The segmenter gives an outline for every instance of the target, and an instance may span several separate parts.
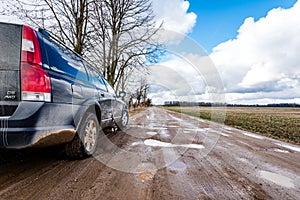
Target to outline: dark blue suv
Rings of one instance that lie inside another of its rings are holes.
[[[128,114],[126,106],[116,95],[114,90],[95,68],[78,55],[54,40],[43,30],[36,31],[25,25],[20,25],[4,23],[0,23],[0,148],[20,148],[46,146],[60,144],[65,144],[66,154],[72,157],[82,158],[93,154],[96,148],[100,131],[105,128],[117,125],[120,128],[124,128],[128,122]]]

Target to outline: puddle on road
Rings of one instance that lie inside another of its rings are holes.
[[[275,144],[285,148],[298,152],[300,152],[300,147],[293,146],[286,144],[277,143]]]
[[[144,128],[150,130],[157,130],[159,128],[155,127],[152,127],[145,125]]]
[[[176,161],[174,162],[170,165],[167,167],[170,171],[176,173],[178,171],[182,171],[186,170],[187,167],[186,164],[180,161]]]
[[[289,188],[294,188],[294,184],[292,180],[291,179],[281,175],[274,173],[266,171],[262,171],[264,170],[260,171],[260,177],[267,180],[272,182],[278,185]]]
[[[280,149],[273,149],[273,151],[281,153],[291,153],[289,151]]]
[[[144,141],[136,141],[138,142],[134,142],[130,145],[132,146],[136,146],[145,144],[142,142]]]
[[[142,129],[146,128],[146,125],[143,125],[139,124],[141,125],[131,124],[126,125],[130,128],[142,128]]]
[[[158,134],[157,132],[147,132],[146,134],[150,136],[154,136]]]
[[[247,159],[245,158],[237,158],[240,162],[247,163],[249,163]]]
[[[229,131],[233,131],[234,129],[230,127],[223,127],[223,129]]]
[[[162,125],[163,124],[153,123],[149,123],[147,126],[147,127],[152,128],[161,129]]]
[[[160,141],[151,139],[147,139],[149,140],[145,140],[144,143],[145,145],[153,147],[163,147],[172,148],[179,147],[190,148],[199,149],[203,149],[204,147],[203,145],[195,144],[173,144]]]
[[[159,135],[162,137],[167,138],[171,135],[167,134],[170,132],[166,129],[161,129],[163,130],[159,131]]]
[[[219,134],[219,131],[217,130],[212,129],[214,128],[204,128],[205,131],[209,133],[215,133]]]
[[[247,136],[250,137],[257,139],[264,139],[264,137],[253,134],[247,133],[248,132],[243,132],[242,134]]]
[[[219,134],[225,137],[231,137],[229,135],[221,132]]]
[[[181,126],[179,125],[169,125],[166,127],[171,128],[177,128]]]
[[[183,133],[202,133],[208,131],[204,128],[184,128],[183,131]]]
[[[216,133],[222,136],[226,137],[230,137],[231,136],[227,134],[213,129],[211,128],[196,128],[198,129],[190,128],[187,128],[183,129],[183,132],[186,133],[201,133],[205,132],[212,133]]]

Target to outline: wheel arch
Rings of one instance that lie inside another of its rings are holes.
[[[95,113],[98,121],[101,126],[101,111],[100,106],[97,102],[97,104],[91,105],[89,106],[84,115],[88,112],[90,112]]]
[[[75,127],[77,131],[79,127],[82,122],[82,121],[88,112],[90,112],[95,113],[95,114],[100,125],[101,128],[101,108],[100,104],[96,101],[93,101],[81,106],[81,107],[74,116]]]

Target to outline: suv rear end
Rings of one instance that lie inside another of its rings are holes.
[[[123,102],[117,99],[113,89],[95,68],[88,63],[80,56],[57,42],[44,30],[36,31],[28,26],[0,23],[0,148],[19,148],[65,144],[66,154],[72,157],[81,158],[91,155],[95,152],[99,133],[101,129],[112,126],[123,128],[128,124],[128,114],[126,106]]]
[[[52,94],[51,79],[49,74],[43,63],[46,63],[47,57],[44,51],[41,47],[42,43],[40,37],[37,32],[27,26],[3,23],[0,23],[0,147],[11,148],[21,148],[35,145],[36,146],[50,145],[58,143],[63,143],[72,140],[75,134],[75,128],[71,112],[60,112],[63,110],[68,110],[65,105],[54,103],[52,100]],[[68,132],[68,134],[59,134],[62,132]],[[47,137],[51,135],[51,138]]]

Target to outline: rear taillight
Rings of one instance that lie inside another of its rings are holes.
[[[22,47],[21,70],[21,80],[22,100],[33,101],[44,101],[51,102],[51,86],[49,74],[42,68],[42,61],[40,47],[38,39],[36,34],[34,30],[27,26],[23,26]]]

